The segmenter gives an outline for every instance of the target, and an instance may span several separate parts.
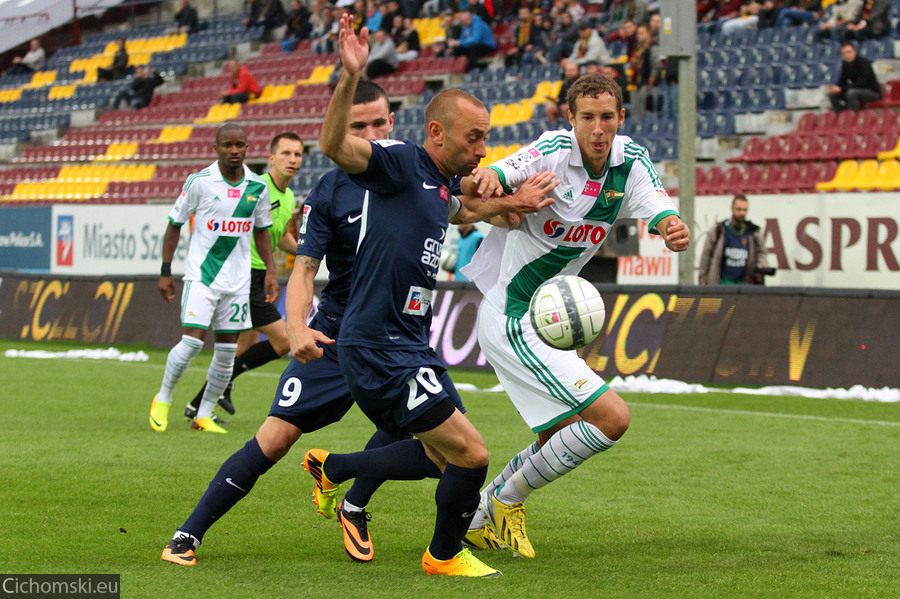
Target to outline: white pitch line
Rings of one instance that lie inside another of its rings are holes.
[[[900,426],[900,422],[858,419],[852,419],[836,417],[829,417],[798,414],[789,414],[769,412],[763,412],[709,408],[693,406],[687,406],[664,404],[659,404],[636,402],[626,402],[631,406],[648,407],[655,408],[714,413],[756,416],[794,419],[833,422],[860,424],[869,424],[887,426]]]

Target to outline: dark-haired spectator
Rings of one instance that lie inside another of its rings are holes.
[[[30,50],[22,57],[14,57],[12,66],[7,70],[7,74],[11,75],[24,74],[29,74],[37,72],[43,68],[46,61],[46,54],[38,38],[35,38],[30,41]]]
[[[480,17],[484,22],[490,26],[494,21],[496,15],[493,2],[492,1],[486,2],[482,0],[469,0],[467,10],[472,13]]]
[[[647,18],[647,6],[645,0],[613,0],[609,10],[609,17],[603,30],[605,34],[607,43],[619,38],[614,36],[610,37],[618,31],[626,22],[631,21],[635,26],[645,23]]]
[[[495,51],[497,46],[493,33],[489,25],[479,16],[467,11],[460,11],[456,16],[457,20],[461,26],[460,36],[458,40],[448,39],[448,44],[452,49],[453,56],[463,56],[467,57],[466,68],[467,72],[478,67],[478,61],[485,56]]]
[[[399,42],[397,45],[398,58],[401,62],[405,62],[415,60],[418,56],[421,50],[420,38],[413,19],[406,16],[403,20],[403,29],[399,38]]]
[[[746,195],[738,194],[732,200],[732,215],[730,219],[716,223],[708,232],[701,256],[698,278],[699,285],[725,285],[764,284],[764,277],[760,270],[768,267],[762,231],[760,227],[746,219],[749,203]]]
[[[619,29],[610,33],[606,37],[606,43],[610,43],[617,41],[624,43],[625,47],[624,55],[629,56],[635,51],[637,43],[636,30],[637,32],[637,25],[634,21],[626,20]]]
[[[383,75],[393,73],[397,69],[399,62],[396,47],[393,40],[384,29],[374,31],[371,37],[368,61],[366,67],[366,76],[370,79]]]
[[[655,110],[654,88],[659,78],[659,45],[655,43],[647,25],[639,25],[636,32],[637,44],[634,52],[629,58],[631,76],[629,88],[631,89],[631,115],[634,120],[641,120],[647,112]]]
[[[280,0],[249,0],[249,14],[248,18],[244,19],[244,24],[248,27],[262,26],[264,31],[264,36],[274,29],[282,26],[288,21],[288,16]]]
[[[712,9],[706,12],[702,17],[698,29],[712,33],[717,31],[721,22],[739,16],[742,0],[718,0]]]
[[[889,33],[891,29],[891,22],[889,14],[890,6],[888,0],[865,0],[861,16],[861,20],[857,23],[848,25],[846,35],[847,38],[862,41],[866,39],[877,39],[883,37]]]
[[[543,40],[540,29],[535,26],[533,13],[523,5],[518,12],[518,22],[514,30],[515,47],[509,50],[505,58],[505,66],[508,67],[521,64],[526,65],[533,63],[536,51],[543,49]]]
[[[231,60],[226,64],[224,69],[226,73],[230,74],[230,85],[223,98],[222,103],[244,103],[251,99],[259,96],[262,92],[260,87],[255,78],[246,67],[235,60]]]
[[[285,32],[285,39],[282,43],[282,52],[291,52],[295,50],[301,40],[308,39],[312,33],[311,14],[305,5],[299,0],[291,0],[291,12],[288,19]]]
[[[129,87],[120,91],[115,97],[112,102],[112,109],[118,109],[123,102],[132,109],[138,109],[146,107],[150,105],[155,89],[164,83],[163,77],[151,67],[142,65],[138,65],[135,70],[135,75]]]
[[[312,41],[312,51],[316,54],[327,54],[337,50],[337,38],[339,21],[334,12],[334,7],[330,5],[324,5],[317,20],[315,16],[311,19],[314,23],[311,35]]]
[[[580,66],[590,62],[595,62],[599,65],[604,65],[611,62],[611,58],[608,50],[603,40],[599,34],[594,28],[588,19],[583,19],[578,23],[579,37],[572,52],[569,56],[569,60]]]
[[[830,100],[836,113],[848,109],[858,112],[866,103],[878,101],[882,98],[882,90],[870,62],[858,53],[856,41],[845,40],[841,45],[842,62],[840,71],[836,82],[829,87]]]
[[[757,25],[758,30],[775,27],[775,25],[779,17],[780,13],[784,8],[780,3],[776,3],[775,0],[763,0],[761,3],[758,15],[759,19]]]
[[[366,0],[353,0],[350,11],[352,15],[352,25],[354,32],[359,33],[364,26],[368,26],[367,21],[367,16],[366,12],[367,8],[367,4]],[[381,15],[379,12],[379,27],[380,25],[380,19]],[[371,28],[370,32],[374,30]]]
[[[579,66],[573,62],[563,59],[563,78],[558,97],[547,97],[549,101],[545,107],[545,117],[554,127],[558,125],[563,126],[569,119],[569,113],[567,99],[568,90],[580,75]]]
[[[848,26],[859,22],[862,14],[864,0],[837,0],[826,9],[827,18],[820,25],[816,35],[817,40],[831,39],[837,41],[843,41]]]
[[[129,56],[126,47],[126,42],[125,38],[119,38],[116,43],[118,47],[114,56],[112,64],[109,68],[98,67],[97,72],[97,77],[98,81],[112,81],[124,78],[128,73],[128,68]]]
[[[821,0],[796,0],[794,1],[789,1],[779,12],[775,22],[775,27],[781,27],[794,26],[804,24],[809,24],[818,21],[821,17],[822,9]]]
[[[543,53],[538,53],[539,56],[543,55],[547,62],[553,63],[557,63],[571,54],[579,38],[578,24],[572,18],[568,12],[563,12],[553,20],[552,14],[546,21],[552,21],[549,32],[549,41],[548,50]]]
[[[181,0],[181,6],[179,11],[174,14],[174,19],[179,31],[183,33],[196,33],[199,29],[199,18],[196,9],[190,5],[190,0]]]
[[[661,116],[666,116],[672,118],[677,118],[678,112],[678,71],[679,67],[677,58],[667,57],[662,57],[660,61],[660,84],[657,97],[661,106],[658,111]]]

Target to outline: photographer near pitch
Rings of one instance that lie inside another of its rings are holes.
[[[762,242],[762,231],[759,226],[746,219],[749,203],[746,195],[740,194],[735,196],[732,202],[732,215],[730,219],[717,223],[708,231],[699,268],[699,285],[721,285],[764,284],[764,276],[774,274],[774,269],[768,267],[766,252]]]

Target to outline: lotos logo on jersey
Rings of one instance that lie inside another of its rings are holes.
[[[70,215],[58,215],[57,225],[56,261],[58,266],[73,266],[74,250],[74,216]]]
[[[550,238],[555,238],[560,236],[566,231],[563,225],[560,221],[554,220],[549,220],[544,223],[543,230],[546,235]]]
[[[562,237],[561,241],[576,243],[589,241],[595,245],[600,244],[606,236],[606,230],[601,226],[589,224],[572,225],[566,228],[565,224],[557,220],[552,219],[545,222],[543,226],[543,232],[551,239]]]
[[[427,312],[431,305],[433,293],[432,289],[423,288],[416,286],[411,286],[403,309],[403,313],[413,315],[424,316]]]
[[[233,236],[252,231],[252,224],[250,219],[235,219],[210,219],[207,223],[207,229],[225,236]]]

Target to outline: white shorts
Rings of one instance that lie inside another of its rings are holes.
[[[214,333],[238,333],[252,328],[250,314],[249,292],[241,294],[225,294],[211,289],[199,281],[184,280],[181,308],[181,322],[184,327],[193,327],[207,330],[211,328]]]
[[[493,367],[501,383],[527,425],[536,433],[544,430],[567,418],[580,412],[608,389],[608,385],[580,358],[575,350],[566,351],[553,348],[542,342],[535,333],[527,316],[521,319],[508,317],[487,302],[482,300],[477,323],[479,345]]]

